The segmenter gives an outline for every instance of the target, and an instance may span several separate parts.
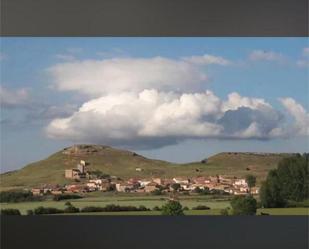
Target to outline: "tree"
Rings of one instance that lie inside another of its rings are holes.
[[[231,205],[233,209],[233,214],[236,215],[254,215],[256,214],[257,206],[257,201],[250,195],[248,196],[236,196],[232,199],[231,204]]]
[[[262,185],[260,191],[260,195],[261,203],[262,207],[270,208],[274,208],[285,207],[287,202],[282,194],[281,188],[281,184],[279,181],[278,175],[276,170],[271,170],[268,174],[267,179]]]
[[[270,171],[265,182],[263,184],[260,191],[260,195],[261,203],[263,207],[282,207],[286,206],[289,201],[293,201],[297,202],[302,201],[308,197],[309,180],[308,173],[308,154],[302,155],[298,154],[292,157],[285,158],[279,162],[277,169]]]
[[[182,205],[177,201],[172,201],[174,200],[170,201],[166,204],[162,206],[162,215],[166,215],[175,216],[184,215]]]
[[[256,177],[252,175],[247,175],[246,177],[246,181],[248,185],[249,189],[250,194],[251,192],[251,188],[255,186],[256,182]]]

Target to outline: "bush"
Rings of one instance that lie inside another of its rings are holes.
[[[133,206],[122,206],[111,204],[109,205],[104,206],[106,207],[99,207],[91,206],[85,207],[81,209],[81,212],[113,212],[130,211],[150,211],[150,209],[145,207],[146,206],[141,206],[137,207]]]
[[[79,212],[79,208],[74,207],[70,202],[66,202],[65,204],[66,208],[64,209],[64,213],[77,213]]]
[[[41,206],[35,209],[34,210],[34,214],[37,215],[52,214],[64,213],[64,211],[63,210],[51,207],[45,207]]]
[[[183,206],[183,211],[188,211],[189,209],[186,205],[184,208]]]
[[[184,215],[182,207],[182,205],[177,201],[172,200],[167,203],[168,204],[163,205],[162,210],[162,215],[166,215],[175,216]]]
[[[161,211],[163,209],[157,206],[155,206],[155,208],[154,206],[152,210],[155,211]]]
[[[210,208],[210,207],[203,205],[199,205],[197,206],[192,208],[192,210],[209,210]]]
[[[157,189],[156,189],[150,193],[153,195],[162,195],[162,194],[161,190]]]
[[[3,191],[5,192],[0,192],[0,202],[3,203],[5,202],[8,203],[20,202],[39,201],[43,200],[43,197],[39,196],[33,196],[32,192],[28,191]]]
[[[233,214],[236,215],[254,215],[256,214],[257,206],[257,202],[251,195],[249,196],[236,196],[232,199],[231,204],[231,205],[233,209]]]
[[[82,212],[101,212],[105,211],[103,207],[101,207],[87,206],[89,207],[85,207],[80,210]]]
[[[70,199],[78,199],[83,198],[82,196],[73,194],[63,194],[59,195],[54,195],[53,199],[54,201],[58,201]]]
[[[26,214],[27,212],[27,215],[34,215],[34,214],[33,210],[27,210]]]
[[[70,207],[66,207],[64,210],[64,213],[78,213],[80,211],[79,208],[77,208],[73,206],[68,206]]]
[[[1,215],[21,215],[20,211],[17,209],[2,209],[1,211]]]
[[[227,208],[223,209],[220,211],[221,216],[222,215],[227,216],[229,215],[229,209]]]

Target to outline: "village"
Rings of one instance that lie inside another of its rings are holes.
[[[72,183],[61,186],[57,184],[53,185],[47,184],[31,189],[32,195],[42,195],[49,194],[56,195],[65,194],[84,193],[98,191],[106,192],[110,191],[128,193],[145,193],[162,194],[171,192],[188,193],[198,193],[202,192],[212,194],[246,195],[249,193],[254,195],[259,193],[259,187],[249,187],[248,184],[244,178],[238,178],[235,176],[225,176],[221,175],[211,176],[184,177],[162,178],[157,177],[145,179],[142,179],[137,177],[126,180],[121,179],[116,176],[103,175],[97,172],[86,171],[86,167],[87,163],[83,160],[78,163],[76,168],[66,169],[64,173],[64,178],[72,180]],[[136,171],[140,171],[140,168],[136,168]]]

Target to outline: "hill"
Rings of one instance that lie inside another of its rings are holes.
[[[159,160],[149,159],[130,151],[116,149],[108,146],[94,145],[74,145],[74,146],[66,148],[54,154],[43,160],[32,163],[19,170],[14,171],[1,174],[1,189],[24,188],[38,186],[42,184],[64,184],[72,181],[64,178],[64,169],[76,168],[76,164],[81,160],[85,160],[88,163],[87,170],[99,170],[107,174],[116,176],[125,179],[132,177],[139,177],[143,178],[159,176],[162,177],[187,176],[208,175],[214,175],[218,174],[225,175],[231,175],[239,177],[248,174],[256,175],[258,182],[262,180],[266,177],[268,171],[276,167],[278,162],[284,157],[291,155],[289,154],[251,153],[244,153],[230,152],[220,153],[200,162],[195,162],[183,164],[177,164]],[[136,171],[136,168],[141,168],[143,171]]]

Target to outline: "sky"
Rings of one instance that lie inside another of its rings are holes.
[[[31,162],[43,159],[64,147],[79,143],[103,144],[135,151],[145,156],[175,162],[199,161],[216,153],[227,151],[276,152],[308,152],[309,118],[309,44],[307,38],[92,38],[1,38],[1,51],[0,55],[1,71],[0,101],[1,107],[0,119],[1,131],[1,172],[18,169]]]

